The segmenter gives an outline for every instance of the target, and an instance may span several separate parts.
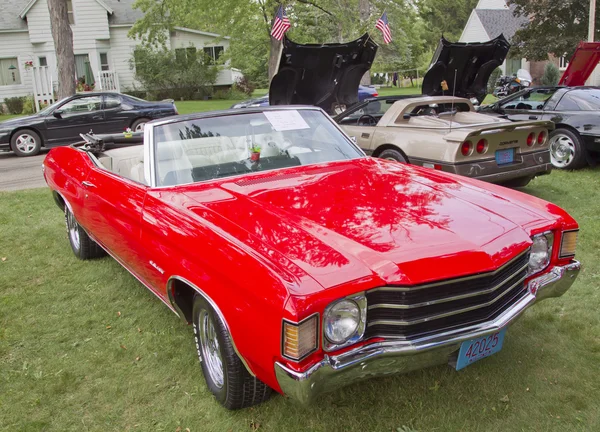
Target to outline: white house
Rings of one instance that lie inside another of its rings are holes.
[[[518,30],[528,24],[528,17],[514,16],[515,4],[508,5],[506,0],[479,0],[472,12],[460,38],[460,42],[480,42],[490,40],[502,34],[510,41]],[[511,57],[510,53],[501,68],[504,75],[511,75],[521,68],[530,72],[534,80],[534,84],[540,84],[540,79],[543,74],[545,66],[549,61],[527,61],[527,59]],[[588,81],[587,85],[600,85],[600,67],[596,67]],[[563,57],[557,58],[551,57],[551,61],[558,66],[560,71],[565,71],[569,61]]]
[[[112,72],[117,75],[121,91],[135,87],[134,72],[130,66],[130,60],[139,41],[129,38],[128,33],[135,21],[143,15],[140,11],[132,7],[134,0],[67,0],[70,20],[72,28],[77,77],[85,75],[85,64],[88,60],[95,77],[102,71]],[[56,80],[56,61],[53,38],[52,38],[47,0],[0,0],[0,101],[7,97],[24,96],[33,93],[33,74],[27,63],[35,66],[47,66],[54,81]],[[229,49],[229,38],[206,32],[178,27],[171,32],[167,41],[167,46],[172,49],[186,49],[192,46],[215,58]],[[231,85],[241,74],[237,70],[226,67],[219,74],[216,85]]]

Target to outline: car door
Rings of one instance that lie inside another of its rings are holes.
[[[104,133],[116,133],[125,131],[131,124],[133,120],[131,109],[124,109],[125,102],[121,96],[116,94],[108,94],[103,95],[104,123],[103,127],[104,129]]]
[[[118,260],[136,275],[140,274],[141,264],[138,258],[142,253],[140,224],[143,206],[148,187],[144,185],[118,175],[95,165],[90,171],[83,185],[85,189],[84,201],[85,207],[81,223],[92,236],[99,241]]]
[[[541,120],[543,119],[544,111],[544,107],[556,90],[556,89],[541,88],[537,89],[531,89],[517,97],[504,102],[500,101],[500,107],[509,120],[514,121]]]
[[[58,107],[44,119],[45,124],[47,131],[47,144],[51,146],[69,143],[79,140],[79,134],[88,132],[91,130],[99,134],[104,120],[104,114],[102,108],[102,95],[83,95],[74,97]]]
[[[355,137],[357,145],[366,151],[371,151],[371,142],[376,129],[377,124],[381,118],[396,100],[386,100],[376,99],[368,102],[341,119],[340,124],[343,130],[350,136]]]

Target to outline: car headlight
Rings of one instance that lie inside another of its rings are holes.
[[[323,320],[324,337],[323,346],[326,351],[330,351],[354,343],[360,339],[364,334],[366,322],[366,297],[361,293],[335,302],[329,305],[325,310]]]
[[[539,272],[545,269],[550,262],[552,252],[553,238],[554,238],[553,233],[549,232],[536,235],[532,238],[533,242],[530,251],[530,255],[528,269],[528,276]]]

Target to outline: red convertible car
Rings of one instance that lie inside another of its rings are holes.
[[[44,164],[44,175],[57,203],[65,213],[69,242],[76,256],[84,260],[109,253],[184,321],[193,324],[196,345],[206,383],[219,402],[229,409],[243,408],[268,399],[271,389],[306,403],[320,394],[369,377],[382,376],[449,362],[457,370],[501,350],[507,329],[529,307],[543,299],[564,295],[577,276],[581,265],[574,259],[578,225],[566,212],[552,204],[519,192],[447,173],[366,156],[321,109],[313,107],[270,107],[198,114],[148,122],[141,136],[84,136],[85,142],[50,150]]]

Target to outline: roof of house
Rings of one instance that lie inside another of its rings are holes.
[[[141,10],[132,8],[136,0],[103,0],[105,4],[109,6],[115,12],[109,16],[109,24],[113,25],[128,24],[132,24],[144,16],[143,12]]]
[[[27,25],[25,21],[20,18],[18,12],[22,10],[26,3],[24,0],[2,0],[0,3],[0,30],[27,30]]]
[[[514,16],[514,10],[517,5],[511,4],[508,9],[475,9],[475,11],[490,39],[494,39],[502,33],[509,42],[516,32],[529,22],[528,17],[518,16]]]

